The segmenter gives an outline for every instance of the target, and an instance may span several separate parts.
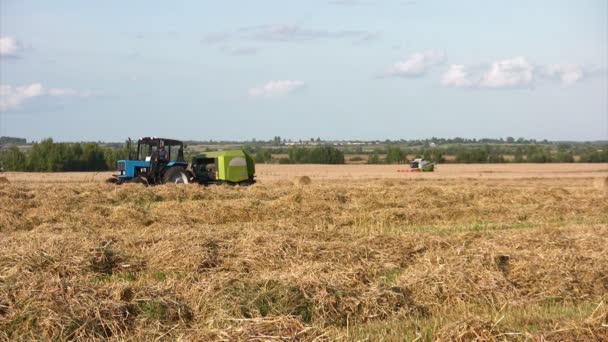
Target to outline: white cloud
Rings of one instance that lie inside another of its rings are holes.
[[[530,62],[524,57],[517,57],[493,62],[491,65],[468,67],[464,65],[453,64],[449,68],[443,75],[440,84],[446,87],[469,87],[495,89],[507,89],[532,86],[541,81],[557,81],[565,86],[569,86],[595,75],[601,75],[604,69],[593,67],[587,67],[577,64],[549,64],[551,65],[534,64]]]
[[[529,85],[534,81],[534,66],[524,57],[517,57],[513,58],[494,62],[489,70],[485,73],[478,86],[489,88],[511,88]]]
[[[229,54],[242,56],[247,55],[253,55],[259,51],[260,47],[237,47],[265,44],[302,43],[325,40],[343,41],[358,45],[367,44],[378,40],[381,36],[380,32],[376,32],[357,30],[339,30],[335,31],[331,30],[310,28],[292,24],[285,24],[281,25],[261,25],[245,27],[234,30],[207,33],[201,40],[202,44],[219,46],[220,50]]]
[[[333,31],[305,28],[298,25],[266,25],[241,29],[240,32],[243,33],[245,38],[256,40],[274,42],[297,42],[324,39],[348,39],[359,40],[368,37],[371,32],[352,30]]]
[[[284,42],[302,42],[326,39],[343,39],[355,42],[377,40],[380,35],[376,32],[372,32],[356,30],[344,30],[334,31],[302,27],[298,25],[261,25],[241,28],[233,31],[217,32],[210,33],[203,37],[202,43],[210,44],[223,43],[231,41],[257,41],[281,43]]]
[[[18,41],[14,38],[9,36],[4,36],[0,37],[0,57],[17,57],[20,50],[21,50],[21,46]]]
[[[449,68],[443,75],[441,81],[441,85],[448,87],[470,87],[474,85],[474,82],[470,78],[470,76],[464,65],[452,64]]]
[[[563,85],[568,86],[573,84],[581,80],[585,75],[584,69],[580,65],[572,64],[553,64],[548,66],[547,66],[545,71],[547,75],[552,78],[556,78],[560,80]]]
[[[46,88],[40,83],[34,83],[27,85],[14,87],[10,85],[0,85],[0,111],[19,108],[24,103],[32,99],[45,96],[56,97],[63,97],[67,96],[78,97],[87,97],[91,95],[89,92],[83,92],[68,88]]]
[[[396,63],[388,72],[386,76],[416,77],[424,75],[429,69],[444,62],[446,58],[444,53],[432,50],[427,51],[419,52],[414,54],[404,61]]]
[[[305,83],[301,81],[295,80],[277,80],[275,81],[270,81],[264,85],[257,87],[251,88],[249,91],[249,96],[255,98],[272,98],[284,96],[294,92],[304,87]]]
[[[41,96],[43,93],[43,86],[39,83],[34,83],[26,86],[14,87],[7,85],[0,85],[0,110],[5,110],[19,107],[21,104],[29,99]]]

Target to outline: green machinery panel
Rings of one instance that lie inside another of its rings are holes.
[[[253,160],[247,153],[241,150],[226,150],[228,151],[205,152],[202,156],[215,159],[217,164],[217,173],[216,180],[225,181],[233,183],[246,182],[244,181],[252,180],[255,172],[255,168]]]

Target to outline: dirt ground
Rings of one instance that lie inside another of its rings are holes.
[[[248,187],[232,186],[166,185],[149,187],[137,184],[113,185],[102,181],[112,173],[2,173],[0,187],[0,340],[194,340],[217,341],[492,341],[515,340],[563,341],[608,341],[608,164],[510,164],[506,165],[440,165],[436,173],[412,174],[398,173],[399,166],[258,165],[258,183]]]

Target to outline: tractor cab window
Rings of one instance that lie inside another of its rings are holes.
[[[148,145],[149,151],[147,155],[145,156],[149,156],[151,157],[157,155],[158,155],[158,150],[159,150],[157,146],[153,145]]]
[[[175,146],[170,146],[169,152],[170,160],[171,161],[180,161],[180,149],[183,148],[179,145],[173,145]],[[182,152],[183,154],[183,151]]]
[[[139,147],[139,149],[137,159],[140,160],[144,160],[149,156],[151,155],[150,146],[146,144],[141,144]]]
[[[149,157],[150,157],[158,151],[158,150],[157,146],[150,144],[141,144],[139,153],[138,158],[140,160],[145,160]]]
[[[154,139],[141,139],[138,144],[138,152],[137,156],[138,160],[145,160],[149,161],[152,159],[157,160],[164,163],[172,161],[184,161],[183,156],[183,145],[178,142],[172,140]]]

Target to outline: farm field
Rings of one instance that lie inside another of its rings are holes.
[[[256,165],[258,183],[249,187],[181,185],[145,186],[134,184],[116,186],[103,182],[111,173],[2,173],[0,177],[0,334],[2,340],[71,339],[265,341],[342,341],[563,340],[608,341],[608,164],[499,164],[495,165],[440,165],[435,173],[398,173],[408,165]]]
[[[409,169],[408,165],[314,165],[308,164],[290,165],[268,164],[256,164],[256,179],[262,182],[292,180],[296,177],[306,176],[312,179],[324,180],[375,179],[461,179],[465,178],[478,179],[565,178],[599,178],[608,176],[608,164],[597,163],[547,164],[439,164],[434,173],[402,173],[397,171]],[[115,172],[73,172],[65,173],[57,172],[51,173],[6,172],[2,175],[12,182],[45,183],[61,183],[70,182],[83,183],[104,181]]]

